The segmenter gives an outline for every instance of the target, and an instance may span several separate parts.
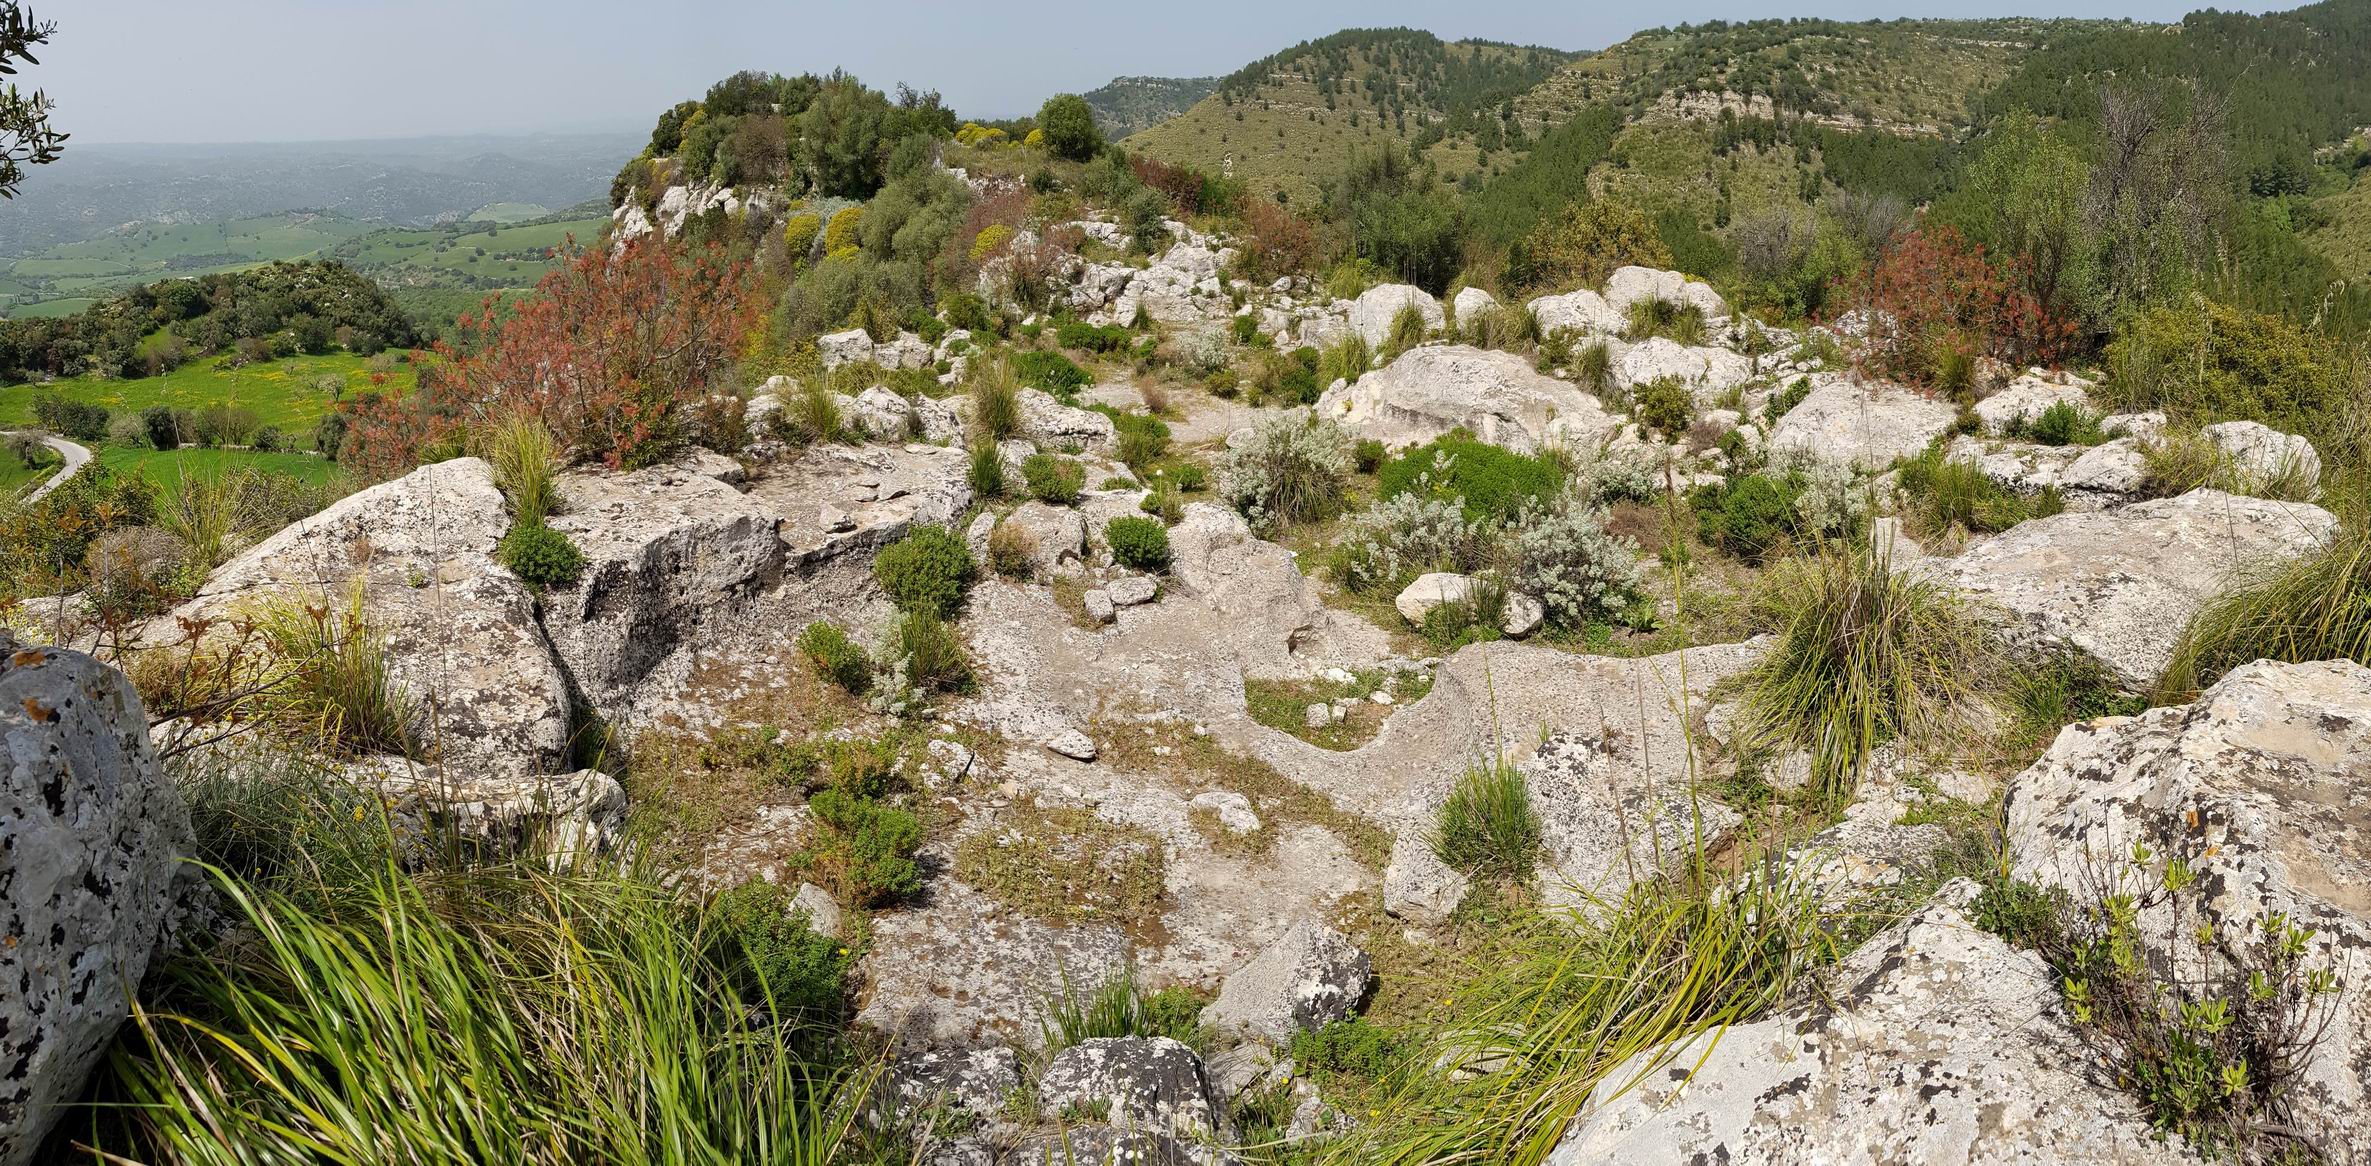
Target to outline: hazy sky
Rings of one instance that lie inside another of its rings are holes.
[[[858,3],[763,0],[31,0],[35,14],[60,25],[55,41],[25,77],[59,101],[56,122],[82,142],[219,142],[339,139],[484,132],[644,129],[662,106],[700,93],[715,78],[745,67],[792,73],[844,67],[883,89],[900,80],[940,91],[964,115],[1007,116],[1031,111],[1051,92],[1087,90],[1118,74],[1220,75],[1268,52],[1348,26],[1416,25],[1451,39],[1476,36],[1571,49],[1600,48],[1646,26],[1724,18],[1809,14],[1844,19],[2020,13],[2174,19],[2198,0],[1786,0],[1778,5],[1722,0],[1610,3],[1599,0],[1193,0],[873,0]]]

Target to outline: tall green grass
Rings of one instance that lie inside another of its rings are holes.
[[[249,934],[171,967],[161,1003],[135,1005],[132,1026],[111,1059],[113,1085],[123,1099],[93,1131],[104,1161],[214,1166],[314,1163],[709,1166],[749,1163],[814,1166],[862,1159],[856,1121],[865,1080],[812,1069],[794,1026],[780,1022],[769,1001],[734,993],[710,952],[709,921],[652,881],[618,872],[559,873],[532,868],[417,879],[388,868],[362,887],[354,908],[331,916],[291,898],[218,877],[227,906]]]
[[[420,747],[410,732],[414,701],[389,672],[384,636],[369,622],[363,591],[358,585],[342,600],[300,592],[281,593],[264,601],[255,612],[256,628],[268,652],[271,675],[260,684],[264,709],[285,733],[334,758],[375,754],[419,755]]]
[[[2316,554],[2247,577],[2205,605],[2192,618],[2150,697],[2157,703],[2182,703],[2233,667],[2261,658],[2287,662],[2351,659],[2371,667],[2371,533],[2358,520]]]
[[[1877,747],[1894,741],[1915,749],[1942,745],[1970,737],[2008,673],[1996,639],[1941,585],[1911,572],[1897,572],[1883,547],[1857,551],[1826,549],[1794,574],[1774,581],[1764,594],[1774,603],[1779,641],[1743,678],[1745,739],[1760,747],[1809,749],[1818,790],[1831,805],[1848,802]]]
[[[1429,846],[1444,864],[1475,877],[1515,880],[1528,879],[1540,848],[1542,831],[1540,819],[1531,805],[1525,779],[1517,767],[1502,760],[1471,766],[1452,790],[1441,811]]]
[[[559,510],[561,502],[555,482],[561,456],[556,439],[540,419],[529,413],[518,410],[495,421],[480,436],[481,445],[496,484],[512,503],[515,523],[525,526],[537,525]]]

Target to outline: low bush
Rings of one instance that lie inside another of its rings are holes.
[[[1674,377],[1663,377],[1636,387],[1632,395],[1633,416],[1643,429],[1675,442],[1685,436],[1694,418],[1694,396],[1687,384]]]
[[[1391,457],[1390,448],[1378,439],[1358,439],[1353,448],[1354,465],[1357,472],[1364,474],[1375,474]]]
[[[1022,419],[1018,395],[1020,380],[1012,363],[1001,357],[974,361],[968,368],[969,390],[972,407],[971,423],[984,444],[990,445],[1009,438],[1019,431]]]
[[[1551,459],[1515,453],[1458,431],[1407,451],[1382,465],[1377,471],[1379,497],[1388,499],[1413,491],[1439,498],[1461,499],[1469,517],[1511,519],[1526,506],[1542,504],[1556,495],[1563,483],[1563,469]]]
[[[917,607],[901,616],[894,630],[890,653],[902,668],[907,685],[924,693],[960,693],[972,690],[974,679],[969,655],[954,627],[932,610]]]
[[[1577,381],[1592,393],[1603,394],[1612,386],[1613,359],[1609,343],[1599,340],[1583,348],[1573,357],[1571,370]]]
[[[852,694],[861,696],[871,687],[873,662],[862,646],[850,639],[843,630],[830,622],[818,620],[807,625],[798,638],[797,647],[809,660],[820,677]]]
[[[383,754],[413,756],[419,751],[410,731],[414,702],[389,671],[384,635],[367,619],[363,591],[358,586],[344,602],[288,592],[265,602],[255,614],[256,626],[268,655],[268,674],[257,681],[268,717],[287,735],[307,742],[327,756],[346,758]]]
[[[911,812],[832,787],[817,791],[807,802],[812,820],[818,826],[808,854],[811,863],[844,899],[859,906],[877,906],[912,894],[920,885],[920,872],[913,856],[924,840],[920,822]]]
[[[1997,483],[1973,461],[1948,457],[1939,442],[1918,457],[1903,463],[1898,476],[1899,487],[1911,498],[1912,515],[1925,532],[1940,533],[1956,528],[1985,533],[2006,530],[2034,516],[2034,508],[2028,501]]]
[[[1022,462],[1022,474],[1032,496],[1053,505],[1075,506],[1082,497],[1086,471],[1077,461],[1050,454],[1038,453],[1029,456]]]
[[[1470,767],[1453,789],[1442,808],[1429,845],[1443,863],[1471,877],[1519,882],[1529,877],[1537,858],[1542,836],[1538,815],[1531,805],[1525,779],[1517,768],[1502,761]]]
[[[876,579],[895,604],[907,611],[924,611],[942,618],[950,616],[960,607],[976,575],[976,563],[962,538],[940,526],[922,525],[881,551],[873,564]]]
[[[2083,445],[2099,445],[2107,439],[2101,428],[2099,416],[2070,401],[2056,401],[2047,407],[2023,426],[2024,435],[2038,443],[2050,446]]]
[[[536,520],[517,524],[505,535],[498,548],[498,560],[524,582],[537,589],[572,586],[579,580],[587,564],[585,556],[567,535]]]
[[[1569,493],[1550,503],[1529,507],[1505,530],[1497,555],[1508,587],[1539,600],[1550,625],[1571,630],[1601,619],[1620,618],[1638,603],[1645,590],[1637,546],[1627,538],[1607,532],[1602,513]]]
[[[987,553],[991,569],[1000,577],[1026,581],[1033,576],[1037,546],[1035,538],[1027,529],[1016,523],[999,522],[990,532],[987,544]]]
[[[1056,329],[1056,342],[1065,348],[1095,353],[1107,353],[1119,350],[1130,341],[1130,333],[1128,329],[1114,325],[1099,326],[1073,320],[1062,323]]]
[[[1698,519],[1700,535],[1704,541],[1743,561],[1757,564],[1786,545],[1793,533],[1796,493],[1785,481],[1760,474],[1751,474],[1720,484],[1700,488],[1690,493],[1690,503]]]
[[[795,1026],[829,1032],[846,1014],[846,950],[836,939],[817,933],[802,912],[793,910],[791,892],[776,884],[754,879],[717,896],[707,907],[706,958],[717,968],[725,984],[742,1000],[768,1001],[778,1017]]]
[[[1217,491],[1259,530],[1272,531],[1282,526],[1330,517],[1340,509],[1345,481],[1354,464],[1351,438],[1340,426],[1285,413],[1262,422],[1247,441],[1222,453],[1216,468]]]
[[[40,428],[77,442],[98,443],[106,438],[110,417],[109,411],[103,406],[67,398],[53,391],[44,390],[33,393],[31,409],[36,423]]]
[[[969,452],[967,481],[975,496],[984,502],[1002,498],[1007,490],[1004,461],[1000,450],[994,443],[984,442],[974,446]]]
[[[1109,520],[1105,532],[1114,562],[1130,569],[1154,573],[1165,572],[1170,564],[1171,555],[1167,528],[1159,519],[1120,515]]]
[[[1112,415],[1116,431],[1118,459],[1130,468],[1140,473],[1167,452],[1171,441],[1171,432],[1167,424],[1157,417],[1113,411]]]
[[[1013,360],[1014,373],[1021,384],[1042,390],[1067,403],[1074,403],[1078,390],[1092,383],[1091,375],[1058,351],[1031,350],[1019,353]]]

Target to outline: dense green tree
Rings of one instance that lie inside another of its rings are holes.
[[[2057,312],[2094,313],[2098,258],[2086,221],[2086,201],[2092,169],[2078,148],[2028,110],[2008,113],[1990,132],[1986,144],[1968,168],[1962,183],[1932,214],[1997,254],[2023,257],[2026,290],[2041,304]]]
[[[1076,161],[1085,161],[1102,151],[1104,139],[1094,120],[1093,111],[1083,98],[1074,94],[1058,94],[1045,102],[1038,115],[1038,128],[1043,132],[1046,145],[1058,156]]]
[[[824,82],[799,119],[799,159],[822,194],[848,197],[869,198],[882,184],[889,141],[885,141],[891,117],[891,108],[884,94],[863,85],[852,76],[836,72]]]
[[[0,87],[0,198],[12,198],[24,178],[24,166],[47,164],[57,159],[68,136],[50,125],[52,103],[40,89],[26,95],[14,81]],[[39,22],[15,0],[0,0],[0,77],[17,74],[16,62],[39,64],[30,49],[48,42],[54,30],[54,23]]]

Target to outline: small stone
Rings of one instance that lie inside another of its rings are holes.
[[[1544,605],[1534,597],[1520,592],[1510,592],[1506,596],[1502,614],[1501,632],[1511,638],[1522,638],[1532,635],[1544,624],[1545,614]]]
[[[1065,729],[1055,734],[1044,742],[1046,748],[1059,755],[1083,762],[1094,762],[1099,755],[1098,748],[1092,739],[1078,729]]]
[[[1262,823],[1248,798],[1242,794],[1229,791],[1212,791],[1197,795],[1191,801],[1191,806],[1212,811],[1231,834],[1241,835],[1253,833],[1261,828]]]
[[[853,518],[838,508],[828,504],[821,507],[819,513],[819,522],[828,532],[839,533],[855,530],[856,524]]]
[[[1099,589],[1085,592],[1082,597],[1082,603],[1089,618],[1098,624],[1111,624],[1116,618],[1116,606],[1109,592]]]
[[[826,938],[838,938],[841,928],[841,914],[839,906],[830,893],[811,883],[802,882],[797,889],[792,900],[791,910],[794,917],[803,917],[810,930]]]
[[[1157,594],[1157,583],[1149,576],[1131,575],[1114,580],[1107,584],[1105,590],[1114,605],[1120,607],[1142,605],[1153,601]]]
[[[1472,577],[1452,572],[1434,572],[1421,575],[1398,594],[1394,602],[1395,607],[1410,624],[1420,624],[1434,608],[1451,603],[1471,603],[1475,589]]]
[[[1376,705],[1388,706],[1394,704],[1394,697],[1389,691],[1378,690],[1370,694],[1369,700]]]
[[[1305,726],[1312,729],[1328,727],[1333,721],[1333,706],[1326,702],[1316,702],[1308,705],[1305,711]]]

